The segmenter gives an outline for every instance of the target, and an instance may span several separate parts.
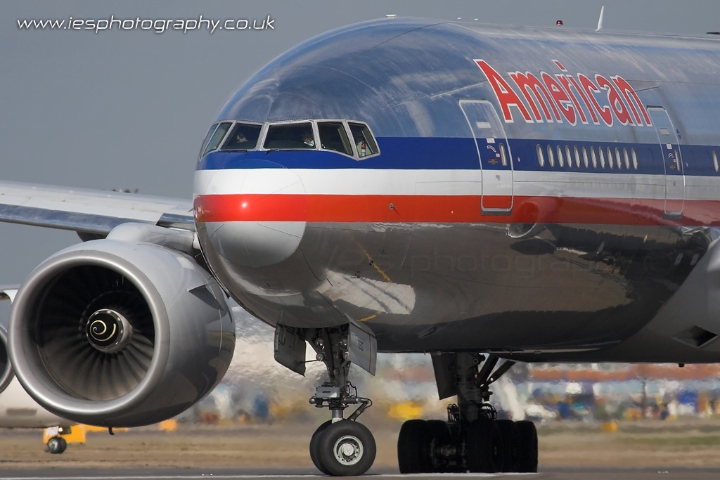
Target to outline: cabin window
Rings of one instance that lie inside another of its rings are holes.
[[[585,168],[589,168],[589,161],[587,149],[585,146],[582,147],[583,161]]]
[[[622,169],[622,164],[621,153],[619,147],[615,147],[615,158],[617,166],[619,170]]]
[[[554,167],[554,155],[553,150],[551,145],[548,145],[547,148],[548,160],[551,167]]]
[[[349,123],[349,125],[357,152],[359,158],[363,158],[378,153],[378,148],[374,138],[369,129],[366,125],[354,123]]]
[[[318,129],[321,149],[334,151],[351,156],[353,155],[352,148],[348,135],[342,122],[318,122]]]
[[[602,169],[605,169],[606,164],[605,159],[604,152],[602,147],[599,147],[598,150],[600,160],[600,164]]]
[[[628,150],[625,146],[623,149],[623,155],[625,166],[626,169],[630,169],[630,162]]]
[[[264,149],[290,150],[307,149],[315,149],[316,145],[315,138],[311,122],[304,122],[302,123],[282,124],[270,125],[268,129],[264,144]]]
[[[562,149],[560,145],[558,145],[557,148],[557,153],[558,163],[560,167],[563,167],[564,165],[564,159]]]
[[[631,154],[634,167],[635,170],[638,170],[638,160],[636,152],[634,148],[631,148]]]
[[[219,124],[213,133],[209,140],[203,153],[203,156],[217,149],[223,139],[230,128],[232,124],[231,122],[224,122]]]
[[[716,151],[713,150],[712,153],[713,162],[714,166],[716,172],[720,171],[720,166],[718,160],[718,156],[716,152]]]
[[[577,146],[575,146],[573,147],[574,151],[574,155],[576,163],[576,167],[577,165],[578,169],[581,165],[580,155],[579,150]]]
[[[597,159],[595,150],[594,146],[591,146],[590,149],[592,162],[593,168],[597,168],[598,164],[597,163]]]
[[[543,167],[545,162],[543,152],[542,146],[539,144],[537,144],[536,149],[537,156],[539,165]]]
[[[572,167],[573,161],[572,157],[571,152],[570,146],[569,145],[565,147],[565,154],[567,161],[569,167]]]
[[[607,161],[610,168],[611,169],[615,168],[614,167],[614,163],[613,158],[612,151],[611,147],[607,147]]]
[[[256,148],[262,127],[262,125],[242,123],[238,122],[232,129],[221,149],[224,150],[251,150]]]

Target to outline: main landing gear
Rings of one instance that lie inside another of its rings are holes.
[[[433,363],[441,399],[457,394],[458,404],[448,406],[448,421],[434,420],[411,420],[403,423],[398,440],[398,460],[401,473],[492,472],[536,472],[538,461],[537,433],[534,424],[529,421],[498,420],[496,410],[488,403],[491,393],[488,387],[510,369],[515,362],[506,361],[493,372],[499,360],[495,355],[484,356],[479,354],[458,353],[433,356]]]
[[[363,474],[372,466],[376,453],[376,446],[374,438],[368,428],[356,421],[366,408],[372,405],[371,399],[358,397],[357,390],[348,380],[350,364],[349,340],[347,332],[342,329],[318,329],[309,341],[317,353],[316,359],[324,362],[331,380],[317,388],[315,394],[309,401],[318,408],[329,408],[332,418],[320,426],[311,437],[310,448],[311,458],[316,467],[325,474],[336,476],[354,476]],[[358,405],[357,409],[345,419],[344,410],[352,405]]]

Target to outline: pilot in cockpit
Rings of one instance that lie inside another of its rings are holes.
[[[310,148],[314,148],[315,146],[314,138],[312,134],[307,133],[303,135],[302,140],[305,146],[306,146]]]
[[[360,158],[364,157],[367,155],[367,151],[366,144],[365,140],[360,140],[356,145],[357,151]]]
[[[238,132],[235,139],[235,145],[240,146],[243,144],[248,142],[248,140],[245,135],[241,132]]]

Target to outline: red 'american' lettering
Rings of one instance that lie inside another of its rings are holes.
[[[537,76],[530,72],[508,72],[510,82],[485,61],[481,59],[474,60],[485,75],[495,94],[500,105],[505,122],[513,123],[517,113],[526,123],[559,122],[567,122],[572,125],[593,123],[598,126],[601,122],[612,128],[615,122],[622,125],[653,126],[650,117],[637,93],[625,79],[618,75],[608,77],[598,74],[594,75],[594,80],[584,74],[568,75],[564,66],[556,60],[552,61],[564,73],[552,75],[543,71]]]

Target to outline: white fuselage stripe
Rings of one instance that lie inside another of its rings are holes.
[[[292,169],[293,178],[298,178],[303,188],[285,192],[277,191],[277,177],[291,172],[283,169],[231,169],[225,170],[202,170],[195,173],[195,195],[301,193],[318,195],[481,195],[482,172],[478,170],[416,170],[356,169]],[[662,175],[585,173],[581,172],[539,172],[515,171],[514,175],[513,194],[519,196],[541,196],[587,198],[654,199],[664,199],[666,177]],[[685,200],[720,200],[720,176],[685,176]],[[668,180],[683,182],[683,176],[668,176]]]

